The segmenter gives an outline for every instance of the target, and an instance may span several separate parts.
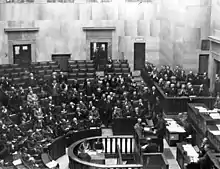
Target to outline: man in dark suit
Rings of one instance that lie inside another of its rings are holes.
[[[110,95],[108,95],[106,100],[104,114],[104,122],[103,122],[106,127],[107,127],[111,124],[112,120],[113,106],[111,102],[111,98]]]
[[[154,134],[156,134],[159,140],[159,146],[160,152],[163,152],[164,148],[163,138],[164,138],[166,130],[166,124],[164,118],[163,120],[163,115],[161,112],[160,115],[159,113],[157,117],[158,121],[157,119],[157,124],[155,125],[153,129],[154,129]]]
[[[62,71],[61,73],[60,71],[59,79],[59,83],[65,82],[66,84],[67,82],[67,78]]]
[[[53,100],[55,105],[57,105],[59,101],[59,85],[55,79],[52,84],[52,94]]]

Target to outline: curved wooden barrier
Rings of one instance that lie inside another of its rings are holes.
[[[68,150],[69,162],[69,168],[72,169],[91,169],[89,168],[96,169],[102,169],[100,168],[111,169],[117,168],[129,169],[127,168],[138,169],[143,168],[143,165],[141,164],[131,164],[115,165],[111,165],[97,164],[89,162],[84,161],[78,158],[76,154],[75,153],[80,143],[84,142],[85,140],[89,141],[94,140],[100,138],[104,144],[104,152],[107,153],[116,153],[117,147],[117,145],[120,145],[121,154],[130,154],[134,153],[134,140],[133,136],[129,135],[130,136],[116,136],[102,137],[104,136],[96,137],[92,137],[84,139],[82,139],[74,143],[70,146]]]

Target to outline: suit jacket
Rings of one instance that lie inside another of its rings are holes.
[[[51,88],[52,92],[52,96],[58,96],[59,94],[59,84],[57,82],[56,84],[52,84],[52,90]]]
[[[157,123],[154,128],[156,129],[156,134],[158,137],[159,138],[163,138],[165,136],[166,128],[166,124],[164,119],[159,119],[157,122]]]

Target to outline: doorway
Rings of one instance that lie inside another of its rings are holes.
[[[202,74],[205,72],[209,73],[208,72],[208,66],[209,54],[201,54],[203,55],[199,55],[199,73]]]
[[[90,59],[94,61],[95,64],[97,69],[100,70],[104,69],[107,62],[108,56],[108,42],[91,42],[90,45]]]
[[[52,61],[58,62],[59,66],[62,72],[63,71],[65,72],[68,71],[68,60],[70,59],[71,55],[72,54],[52,54]]]
[[[13,58],[14,58],[13,62],[14,64],[18,64],[23,66],[27,66],[30,65],[31,61],[32,63],[31,56],[31,44],[24,44],[20,45],[13,45]]]
[[[142,70],[145,66],[145,43],[134,43],[134,70]]]

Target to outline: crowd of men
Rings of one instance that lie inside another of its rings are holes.
[[[36,161],[39,160],[39,154],[47,150],[48,146],[56,137],[70,133],[75,130],[79,130],[88,129],[94,126],[98,127],[103,126],[108,127],[112,125],[112,119],[122,117],[127,118],[131,117],[140,118],[144,121],[151,119],[156,125],[157,121],[156,114],[163,112],[154,86],[150,87],[145,86],[144,82],[138,86],[130,74],[127,77],[107,75],[103,78],[97,77],[92,80],[86,78],[82,89],[76,79],[71,85],[67,83],[67,77],[63,72],[57,73],[54,72],[51,76],[51,79],[39,84],[39,79],[37,79],[37,74],[31,73],[27,85],[29,86],[26,90],[21,86],[17,86],[9,82],[8,79],[3,77],[0,82],[1,89],[10,97],[8,106],[2,106],[0,114],[1,118],[0,123],[0,140],[6,144],[10,154],[20,151],[26,159],[36,165]],[[35,90],[37,86],[41,89],[39,91]],[[12,119],[15,115],[16,120]]]
[[[158,83],[159,87],[163,90],[166,95],[171,97],[192,96],[208,96],[210,95],[208,90],[209,86],[209,79],[206,72],[205,71],[202,75],[198,74],[194,74],[191,70],[187,75],[185,72],[181,67],[177,66],[176,67],[173,71],[171,70],[170,66],[163,66],[159,69],[152,65],[153,64],[149,64],[148,63],[147,68],[151,77],[154,81]]]

